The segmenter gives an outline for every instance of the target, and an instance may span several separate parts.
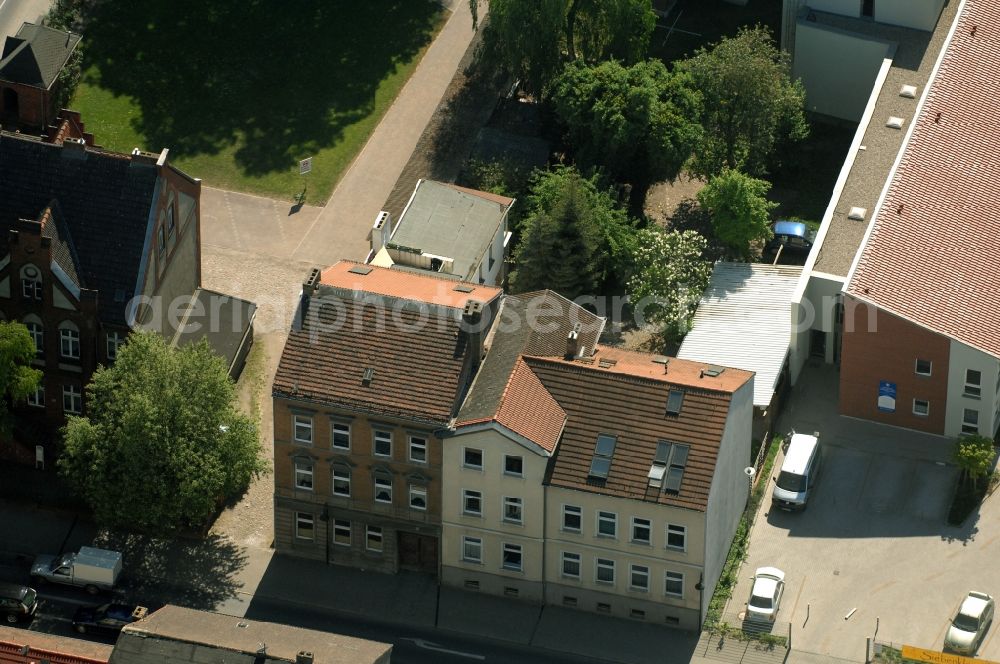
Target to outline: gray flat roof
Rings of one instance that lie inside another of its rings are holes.
[[[858,151],[834,210],[828,231],[820,246],[813,270],[845,278],[861,245],[880,196],[903,143],[910,122],[914,120],[917,106],[926,89],[928,81],[957,12],[959,2],[948,2],[944,8],[933,33],[876,23],[863,19],[855,19],[813,10],[816,21],[808,24],[824,26],[893,42],[896,47],[891,66],[880,91],[868,125],[861,142],[865,149]],[[867,215],[863,221],[850,220],[848,215],[852,207],[867,208]],[[903,85],[917,85],[917,99],[901,97],[899,93]],[[902,130],[885,127],[886,120],[891,116],[905,118]]]
[[[506,212],[513,203],[511,199],[484,192],[480,192],[430,180],[420,180],[390,239],[390,243],[420,250],[424,253],[454,259],[453,274],[467,280],[474,280],[476,270],[489,249]]]

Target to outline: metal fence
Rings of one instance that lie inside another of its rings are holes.
[[[780,664],[784,662],[789,652],[791,626],[788,622],[767,623],[763,624],[745,620],[745,616],[741,613],[724,613],[716,624],[707,626],[699,643],[699,654],[703,657],[738,664]]]

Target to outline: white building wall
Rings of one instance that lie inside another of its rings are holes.
[[[717,459],[706,512],[703,594],[701,608],[701,620],[703,620],[710,600],[720,576],[742,513],[749,497],[749,480],[743,471],[750,463],[753,411],[753,378],[748,383],[734,393],[731,402],[726,424]]]
[[[790,340],[789,365],[792,382],[796,381],[803,366],[813,352],[811,345],[812,330],[819,330],[826,333],[825,347],[822,351],[825,362],[834,363],[837,340],[836,304],[840,301],[840,295],[845,282],[836,276],[819,273],[811,273],[802,292],[802,297],[792,300],[791,315],[792,334]]]
[[[949,363],[947,398],[944,435],[957,437],[961,434],[965,409],[973,409],[979,412],[979,433],[986,436],[992,436],[997,429],[998,419],[997,415],[1000,383],[1000,363],[996,358],[956,341],[951,340]],[[965,393],[967,369],[977,370],[981,372],[980,394],[978,398]]]
[[[874,20],[878,22],[933,32],[946,0],[874,0]]]

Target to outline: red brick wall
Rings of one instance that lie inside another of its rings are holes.
[[[51,107],[51,92],[42,89],[5,81],[0,87],[14,90],[18,95],[17,101],[18,121],[25,126],[39,128],[46,127],[54,117]],[[0,92],[0,105],[4,104],[4,96]],[[10,113],[12,109],[2,108],[3,113]]]
[[[937,434],[944,434],[950,340],[886,312],[857,301],[848,296],[844,301],[844,328],[841,356],[840,385],[840,410],[841,414]],[[896,382],[897,392],[895,413],[878,411],[877,402],[880,381]],[[932,361],[932,376],[916,375],[915,363],[918,358]],[[930,401],[929,416],[913,415],[913,399]]]

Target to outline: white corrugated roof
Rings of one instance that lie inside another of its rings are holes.
[[[791,328],[790,302],[802,270],[800,266],[735,263],[716,263],[710,282],[694,316],[692,329],[685,338],[677,354],[679,358],[747,370],[755,372],[754,389],[754,405],[762,407],[769,405],[789,347]]]

